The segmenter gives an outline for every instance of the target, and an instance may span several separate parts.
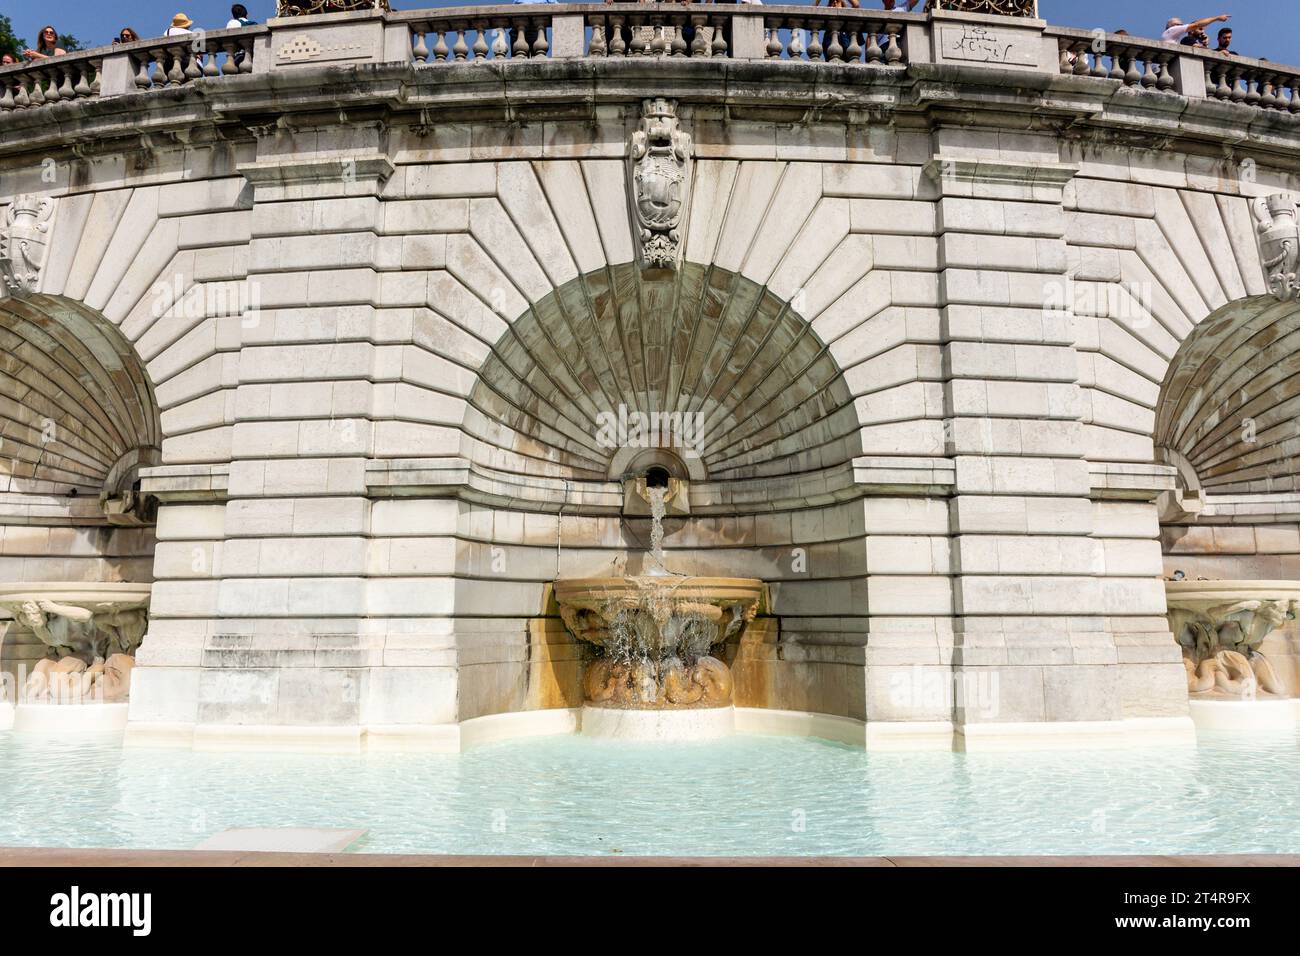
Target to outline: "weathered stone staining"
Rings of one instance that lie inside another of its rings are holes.
[[[71,90],[31,65],[0,68],[0,202],[5,208],[0,309],[0,580],[9,594],[55,583],[36,605],[55,655],[18,601],[0,645],[0,668],[64,687],[87,678],[123,688],[126,652],[76,634],[79,581],[147,590],[149,623],[130,674],[130,744],[452,749],[493,734],[597,727],[648,738],[802,726],[873,742],[959,748],[1185,741],[1191,733],[1189,690],[1279,712],[1300,687],[1295,623],[1267,610],[1300,578],[1300,415],[1295,202],[1300,190],[1300,71],[1120,38],[1094,54],[1090,35],[1023,16],[613,4],[596,9],[503,7],[306,17],[130,51],[87,51],[60,61]],[[1221,593],[1188,621],[1170,623],[1165,578],[1269,583],[1268,592]],[[661,594],[707,579],[741,580],[760,600]],[[639,662],[606,656],[620,628],[642,642]],[[566,586],[615,578],[567,605]],[[976,704],[927,687],[987,689]]]

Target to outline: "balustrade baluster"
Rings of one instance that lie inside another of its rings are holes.
[[[682,26],[676,23],[671,26],[674,32],[672,39],[669,44],[669,55],[672,57],[685,57],[687,54],[687,46],[685,40],[682,35]]]
[[[14,97],[16,109],[24,109],[29,108],[32,104],[31,97],[27,89],[27,84],[28,78],[22,75],[14,77],[17,90]]]
[[[63,68],[61,71],[62,75],[62,82],[59,87],[60,98],[64,100],[70,100],[75,99],[77,95],[73,83],[73,76],[74,72],[79,75],[80,71],[84,66],[84,62],[70,67]]]
[[[0,97],[0,111],[7,112],[14,110],[16,107],[13,92],[13,86],[11,81],[8,77],[0,78],[0,85],[3,89],[3,93]]]
[[[493,57],[497,59],[507,58],[510,50],[505,28],[497,27],[495,30],[492,46]]]
[[[190,82],[203,76],[200,64],[203,55],[194,52],[191,48],[186,47],[183,52],[185,62],[184,71],[184,78],[182,82]]]
[[[1261,84],[1262,88],[1261,93],[1260,106],[1265,109],[1276,109],[1278,104],[1275,88],[1276,76],[1267,74],[1262,77]]]
[[[239,49],[237,41],[227,39],[222,41],[222,47],[225,57],[220,69],[222,75],[226,76],[237,75],[239,71],[238,57]],[[425,53],[427,59],[427,47]]]
[[[1246,99],[1247,91],[1239,84],[1243,77],[1243,71],[1241,68],[1233,67],[1229,71],[1230,101],[1239,104]]]
[[[809,61],[822,61],[824,57],[824,50],[822,45],[821,32],[821,23],[817,21],[809,21],[809,41],[807,49],[807,53]]]
[[[1073,45],[1072,52],[1074,56],[1074,60],[1072,68],[1072,73],[1077,76],[1089,75],[1090,69],[1087,57],[1088,47],[1087,43],[1082,42],[1078,42]]]
[[[596,18],[591,25],[591,37],[588,51],[590,56],[597,57],[606,57],[608,53],[608,47],[606,42],[603,18]]]
[[[884,63],[884,53],[879,44],[879,37],[877,25],[871,24],[867,35],[868,39],[865,51],[865,57],[867,64]]]
[[[705,15],[693,13],[690,18],[694,33],[690,46],[690,56],[695,57],[704,57],[708,55],[709,49],[705,36],[705,32],[707,25],[707,19]]]
[[[631,42],[629,51],[629,55],[634,56],[641,56],[649,54],[649,46],[646,41],[642,29],[642,25],[636,22],[641,17],[629,17],[629,25],[631,33]]]
[[[851,29],[847,32],[848,41],[845,51],[845,58],[846,62],[855,63],[861,62],[862,52],[862,46],[860,41],[861,35],[859,31]]]
[[[1213,96],[1217,99],[1222,100],[1228,100],[1231,96],[1231,88],[1228,81],[1228,69],[1226,65],[1219,64],[1213,68],[1214,86]]]
[[[544,58],[548,56],[549,50],[549,45],[546,34],[548,20],[534,21],[537,32],[537,37],[532,46],[532,56]]]
[[[62,71],[60,67],[56,66],[52,66],[39,72],[40,75],[46,78],[47,88],[45,94],[47,104],[52,104],[58,102],[62,97],[59,87]]]
[[[767,58],[780,59],[782,51],[782,46],[779,35],[779,28],[765,28],[765,35],[766,39],[765,48]]]
[[[1108,78],[1122,83],[1125,81],[1125,69],[1122,54],[1118,51],[1110,51],[1109,56],[1111,65],[1107,75]]]
[[[628,54],[627,44],[623,35],[623,16],[613,15],[610,19],[610,26],[609,49],[611,55],[620,57]]]
[[[729,22],[729,18],[714,17],[713,22],[714,31],[711,46],[711,55],[717,57],[725,57],[729,55],[729,51],[725,33],[726,28]]]
[[[525,36],[524,28],[517,22],[512,28],[513,41],[511,53],[512,57],[519,58],[528,58],[530,49]]]
[[[1144,88],[1149,89],[1155,88],[1158,82],[1158,76],[1155,69],[1156,62],[1153,56],[1148,54],[1144,61],[1144,72],[1142,76],[1141,84]]]
[[[253,49],[254,43],[252,38],[240,38],[238,41],[243,56],[237,65],[238,69],[241,74],[247,74],[253,72]]]
[[[790,38],[787,48],[790,59],[803,59],[806,49],[803,21],[799,20],[792,20],[790,28]]]
[[[452,51],[453,57],[456,62],[462,62],[467,59],[469,52],[469,47],[465,38],[465,30],[464,26],[459,24],[455,26],[456,32],[456,40],[453,46]]]
[[[486,25],[480,21],[472,25],[475,32],[475,39],[472,47],[473,57],[476,62],[487,59],[489,49],[486,37]]]
[[[425,41],[425,33],[423,29],[419,29],[414,35],[414,42],[412,46],[412,50],[414,61],[418,64],[426,64],[428,60],[428,55],[429,51]]]
[[[1157,88],[1163,92],[1168,92],[1174,89],[1176,84],[1171,69],[1173,54],[1163,53],[1157,57],[1159,70],[1158,75]]]
[[[436,32],[436,40],[432,52],[432,57],[435,62],[441,62],[447,60],[449,53],[446,41],[446,30],[440,27]]]
[[[841,43],[840,33],[834,28],[838,25],[832,22],[828,31],[827,30],[830,40],[826,47],[826,58],[827,62],[842,62],[844,55],[844,49]]]
[[[1260,103],[1261,97],[1259,89],[1259,76],[1250,73],[1247,78],[1247,93],[1245,99],[1246,104],[1250,106],[1256,106]]]
[[[1105,66],[1105,53],[1094,50],[1092,54],[1092,61],[1091,76],[1098,78],[1109,78],[1110,74],[1110,70]]]
[[[905,55],[899,44],[898,39],[901,28],[896,24],[890,24],[886,27],[887,45],[885,53],[885,59],[888,64],[895,65],[903,61]]]

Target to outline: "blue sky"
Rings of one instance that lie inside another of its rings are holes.
[[[1283,9],[1294,15],[1298,0],[1216,0],[1214,7],[1197,0],[1193,6],[1182,0],[1039,0],[1043,17],[1053,23],[1087,28],[1126,29],[1137,35],[1158,35],[1168,17],[1179,16],[1186,20],[1223,13],[1232,14],[1236,48],[1239,53],[1300,65],[1300,38],[1290,30],[1294,17],[1279,14]],[[0,10],[13,21],[16,32],[33,44],[41,25],[52,22],[61,33],[73,33],[87,46],[107,43],[123,25],[132,26],[143,37],[160,35],[178,10],[184,11],[200,25],[210,29],[223,27],[229,16],[228,0],[28,0],[20,4],[8,2]],[[274,0],[243,0],[255,20],[264,21],[275,12]],[[393,0],[396,7],[406,9],[463,5],[445,0]],[[863,0],[863,6],[878,6],[877,0]]]

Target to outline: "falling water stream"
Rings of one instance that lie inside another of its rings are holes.
[[[659,487],[650,487],[646,489],[649,498],[652,519],[651,538],[651,554],[657,564],[657,568],[651,570],[651,574],[664,574],[668,573],[664,563],[663,540],[664,531],[662,522],[666,513],[665,500],[666,489]]]

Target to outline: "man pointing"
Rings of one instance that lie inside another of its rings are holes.
[[[1179,17],[1171,18],[1168,22],[1166,28],[1161,37],[1162,42],[1179,43],[1191,32],[1202,31],[1207,27],[1217,22],[1225,22],[1231,18],[1227,13],[1216,16],[1203,18],[1186,25]]]

